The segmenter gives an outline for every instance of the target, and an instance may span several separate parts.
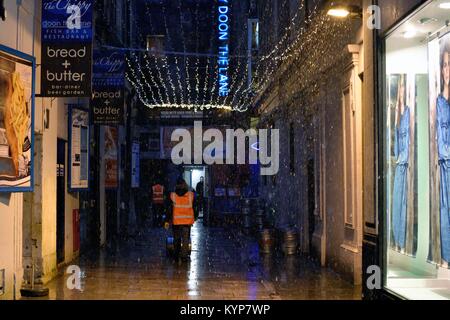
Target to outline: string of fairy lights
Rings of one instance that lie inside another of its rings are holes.
[[[200,0],[193,9],[183,6],[182,0],[178,0],[177,6],[179,21],[179,28],[170,28],[167,19],[169,10],[164,1],[160,0],[159,4],[164,26],[167,51],[160,52],[137,48],[128,48],[126,58],[128,67],[126,78],[136,91],[141,102],[148,108],[176,108],[194,110],[221,109],[231,111],[243,112],[247,111],[255,96],[261,93],[274,79],[281,66],[291,62],[295,63],[298,68],[294,68],[294,73],[299,82],[306,84],[319,77],[318,72],[336,62],[336,44],[348,42],[348,31],[353,25],[347,20],[335,20],[320,12],[317,6],[309,11],[309,15],[300,19],[301,12],[305,12],[306,0],[300,0],[299,6],[284,28],[282,35],[274,46],[264,54],[253,57],[254,63],[251,82],[247,76],[249,69],[247,47],[247,22],[251,15],[251,7],[240,16],[242,22],[234,24],[241,26],[241,34],[236,37],[236,31],[232,33],[232,51],[230,56],[229,95],[221,98],[218,93],[219,72],[214,38],[218,35],[212,25],[200,26]],[[200,27],[209,29],[209,52],[200,53]],[[145,7],[151,32],[155,34],[151,3],[146,1]],[[262,17],[270,17],[272,13],[271,1],[266,1],[262,13]],[[187,30],[184,25],[186,11],[196,27],[192,30]],[[209,21],[215,21],[217,6],[211,4]],[[135,26],[138,30],[140,42],[144,37],[144,29],[135,22]],[[288,0],[284,0],[281,8],[286,7]],[[175,44],[182,48],[182,52],[176,50]],[[172,34],[174,29],[178,29],[177,34]],[[177,39],[181,38],[181,43],[177,43]],[[194,39],[191,38],[194,30]],[[191,48],[186,45],[191,43]],[[175,22],[171,20],[171,26]],[[188,49],[194,49],[191,53]]]
[[[190,100],[192,94],[189,70],[190,70],[189,64],[190,60],[185,58],[185,71],[188,103],[169,103],[161,98],[161,102],[157,104],[154,97],[155,93],[152,87],[155,86],[155,77],[150,74],[151,82],[147,81],[147,77],[143,73],[135,54],[134,56],[135,60],[133,65],[137,65],[138,73],[132,71],[127,77],[138,92],[142,102],[149,107],[157,107],[158,105],[166,107],[189,107],[194,106],[194,111],[198,106],[200,109],[207,108],[211,108],[215,106],[226,109],[232,109],[227,105],[221,105],[218,101],[218,96],[214,96],[216,90],[218,74],[216,65],[214,68],[214,75],[213,88],[209,93],[211,101],[207,104],[204,102],[200,105],[198,104],[200,93],[200,83],[198,70],[200,60],[198,55],[196,56],[195,69],[195,87],[196,97],[194,105]],[[185,36],[182,21],[182,12],[181,1],[179,1],[179,7],[181,31],[182,35],[184,51],[186,51],[186,47],[184,41]],[[161,91],[166,93],[167,89],[164,81],[161,83],[163,88],[158,88],[157,94],[161,97]],[[174,56],[177,73],[177,79],[181,79],[178,64],[178,57]],[[156,67],[157,78],[162,79],[162,73],[158,63]],[[147,71],[151,72],[148,67],[149,64],[148,59],[149,55],[144,53],[145,63],[147,67]],[[167,71],[169,82],[172,78],[168,65],[166,60],[165,67]],[[198,5],[195,13],[197,30],[196,34],[198,34]],[[206,80],[202,92],[208,92],[208,83]],[[209,66],[212,59],[208,56],[206,70],[209,71]],[[237,70],[241,70],[242,61],[238,59]],[[236,73],[231,83],[231,87],[235,87]],[[170,44],[170,33],[166,26],[166,33]],[[181,85],[181,81],[177,81],[181,93],[183,90]],[[212,8],[211,14],[214,19],[215,13],[215,8]],[[206,101],[207,94],[203,94],[202,102]],[[215,33],[211,32],[211,44]],[[196,49],[198,49],[198,38],[196,38]],[[145,87],[150,89],[150,93],[147,94]],[[147,2],[147,15],[149,15],[149,7]],[[243,41],[239,41],[239,49],[242,45]],[[173,82],[171,82],[172,92],[174,92]],[[128,61],[129,68],[132,68],[130,61]],[[164,25],[168,26],[166,20]],[[152,98],[148,99],[149,94]],[[167,59],[165,55],[163,59]],[[137,73],[140,77],[136,77]]]
[[[215,55],[211,54],[206,57],[206,67],[204,67],[206,75],[211,74],[209,66],[214,65],[213,75],[214,81],[209,81],[210,76],[204,76],[202,80],[199,73],[200,65],[200,54],[195,54],[183,55],[184,65],[185,66],[184,81],[183,82],[178,61],[180,60],[179,56],[175,54],[170,55],[174,62],[176,72],[175,72],[178,84],[178,91],[182,96],[180,101],[174,96],[169,100],[167,95],[168,87],[166,83],[163,79],[168,79],[173,93],[176,91],[168,62],[168,55],[162,53],[163,67],[168,74],[165,78],[158,62],[158,55],[151,52],[143,52],[143,50],[131,50],[130,57],[127,57],[128,66],[132,71],[127,73],[127,78],[135,88],[141,101],[148,107],[153,108],[157,107],[192,108],[195,110],[200,109],[220,108],[221,109],[232,110],[232,106],[221,103],[217,93],[218,74],[217,65],[211,62],[216,60]],[[183,15],[184,9],[181,0],[178,3],[178,8],[180,19],[180,29],[183,45],[183,49],[186,53],[186,44],[184,40],[186,37],[183,22]],[[165,10],[162,2],[160,2],[164,18],[165,31],[169,46],[171,42],[171,34],[167,26]],[[199,17],[198,11],[199,7],[199,1],[195,9],[196,30],[195,34],[198,35]],[[151,74],[146,76],[139,64],[139,55],[146,66],[146,72]],[[246,29],[238,43],[237,51],[242,47],[246,36]],[[213,39],[216,35],[214,30],[210,28],[210,46],[212,49]],[[211,8],[211,20],[215,19],[216,9],[213,5]],[[240,59],[237,59],[237,70],[241,70],[243,64]],[[199,38],[195,37],[195,49],[198,53],[198,46]],[[151,17],[148,3],[146,3],[147,12],[147,16]],[[156,83],[155,78],[161,80],[159,87]],[[195,85],[191,87],[191,78],[195,80]],[[154,73],[148,65],[154,65]],[[192,70],[191,65],[193,65],[194,72],[194,76],[191,75]],[[235,86],[234,81],[231,81],[231,87]],[[182,93],[187,90],[186,98]],[[192,62],[190,56],[193,56],[195,61]],[[154,60],[149,63],[149,56]],[[203,87],[200,86],[201,81],[204,81]],[[155,95],[159,96],[160,98],[156,100]],[[249,16],[250,10],[245,17]],[[150,30],[154,31],[151,25]],[[236,75],[232,80],[236,80]],[[157,90],[152,89],[157,86]],[[155,103],[157,100],[161,102]]]

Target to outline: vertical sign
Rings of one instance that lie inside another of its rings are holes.
[[[224,97],[228,96],[229,92],[229,78],[228,74],[229,62],[229,40],[230,36],[229,19],[229,0],[219,0],[218,15],[218,37],[219,43],[218,66],[219,88],[219,96]]]
[[[92,46],[93,32],[92,28],[93,12],[93,0],[42,0],[42,54],[41,77],[41,95],[45,97],[91,97],[92,63]]]
[[[80,210],[78,209],[74,209],[73,212],[73,251],[76,252],[80,250]]]
[[[71,192],[89,189],[89,113],[88,111],[76,106],[69,106],[69,153],[70,151],[69,160],[69,189]]]
[[[117,128],[109,126],[105,126],[104,147],[105,174],[105,188],[110,189],[116,189],[118,186],[118,132]]]
[[[131,187],[134,188],[139,188],[140,184],[140,145],[138,142],[134,142],[132,148],[132,172]]]
[[[93,124],[102,125],[118,125],[123,124],[124,98],[125,74],[125,61],[123,52],[111,50],[94,50],[93,81],[93,88],[91,106]]]

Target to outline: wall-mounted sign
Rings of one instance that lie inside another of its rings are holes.
[[[104,151],[105,173],[105,188],[110,189],[116,189],[118,186],[118,132],[117,128],[109,126],[105,126],[104,137]]]
[[[89,112],[86,110],[77,106],[69,105],[69,177],[68,181],[69,185],[69,190],[72,192],[83,190],[87,190],[89,187]]]
[[[228,96],[229,92],[229,78],[228,74],[229,62],[229,39],[230,35],[229,18],[229,0],[219,0],[218,13],[218,38],[219,42],[218,55],[218,64],[219,92],[219,96],[224,97]]]
[[[41,95],[45,97],[90,97],[91,93],[92,66],[92,42],[93,0],[42,0],[42,51],[41,74]]]
[[[0,192],[33,192],[34,138],[34,120],[35,62],[34,58],[22,53],[4,46],[0,45]]]
[[[123,124],[124,102],[125,68],[125,60],[123,52],[110,50],[94,50],[93,83],[93,88],[91,104],[93,123],[100,125],[118,125]]]
[[[176,111],[161,111],[160,114],[160,118],[163,119],[204,119],[207,114],[206,112],[200,111],[195,111],[180,110]]]
[[[140,145],[138,142],[134,142],[132,146],[132,168],[131,187],[134,188],[139,188],[140,184]]]

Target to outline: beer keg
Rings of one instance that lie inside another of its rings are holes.
[[[259,231],[263,229],[264,228],[265,212],[264,208],[258,208],[256,209],[255,222],[255,227],[256,231]]]
[[[271,254],[273,251],[274,246],[274,242],[273,231],[270,229],[263,229],[260,233],[260,247],[261,253],[266,254]]]
[[[293,255],[297,253],[298,243],[298,234],[295,230],[291,229],[288,229],[284,231],[283,237],[282,250],[285,255]]]
[[[241,208],[242,224],[244,229],[250,229],[251,225],[251,218],[250,214],[251,208],[251,204],[250,199],[244,199],[241,204]]]

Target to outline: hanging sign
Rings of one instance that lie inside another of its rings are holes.
[[[70,151],[69,160],[69,189],[71,192],[83,190],[87,190],[89,187],[89,112],[77,106],[69,105],[69,153]]]
[[[42,0],[42,29],[41,33],[42,45],[41,80],[41,95],[45,97],[90,97],[91,93],[92,63],[92,48],[93,32],[92,28],[93,14],[93,0]]]
[[[93,88],[91,104],[91,108],[93,124],[102,125],[119,125],[123,124],[124,102],[125,70],[125,60],[124,55],[121,51],[107,50],[94,50],[93,81]]]
[[[229,0],[219,0],[218,15],[218,42],[219,40],[218,61],[219,96],[224,97],[228,96],[229,92],[229,78],[228,74],[229,62],[229,39],[230,35],[229,16]]]

